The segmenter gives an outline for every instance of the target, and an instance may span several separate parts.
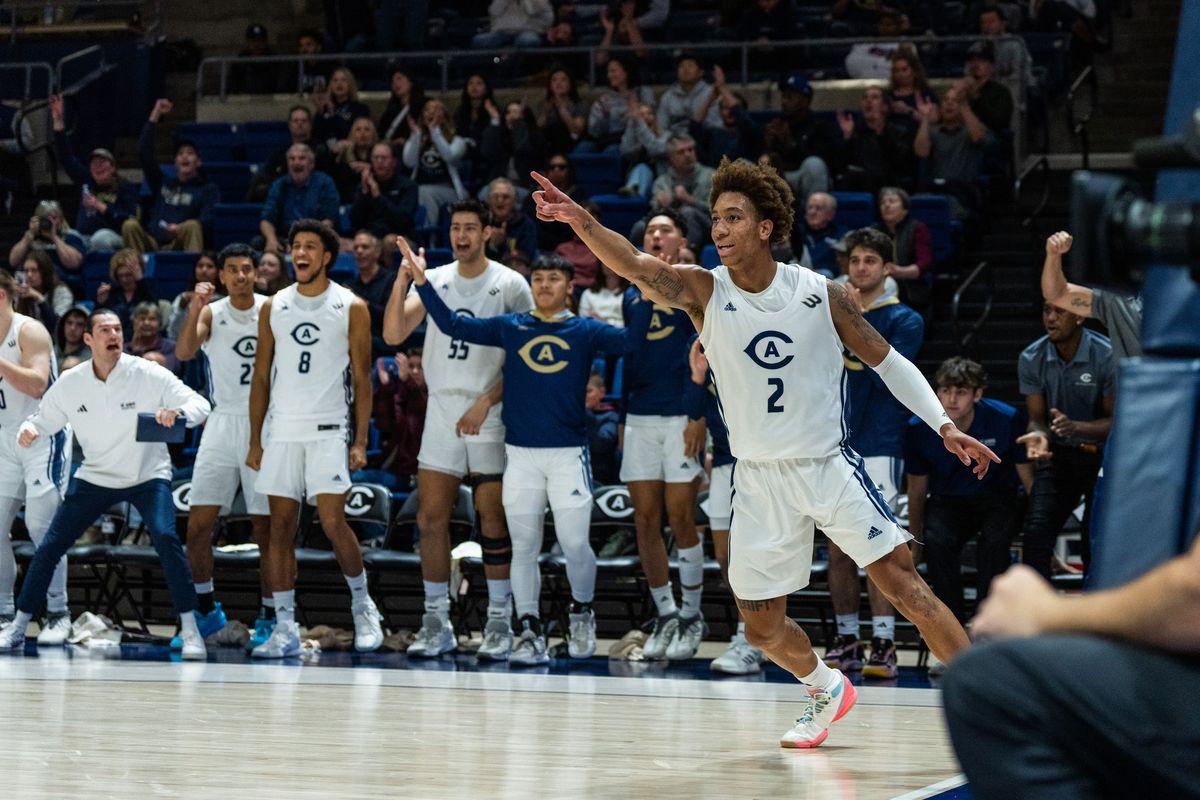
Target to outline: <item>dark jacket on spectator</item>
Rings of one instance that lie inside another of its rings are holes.
[[[619,415],[611,406],[601,405],[595,410],[589,410],[587,414],[588,428],[588,442],[591,461],[593,482],[594,486],[611,485],[619,482],[616,453],[618,433]]]
[[[354,120],[360,117],[370,117],[370,110],[364,103],[356,101],[347,101],[335,106],[331,112],[320,112],[314,116],[312,138],[316,143],[328,146],[331,140],[339,140],[347,138]]]
[[[990,79],[980,90],[979,96],[972,100],[970,104],[971,109],[990,132],[997,134],[1011,127],[1014,104],[1012,96],[1008,88]]]
[[[755,4],[746,4],[736,28],[736,40],[749,41],[761,39],[786,40],[803,36],[804,29],[797,12],[790,0],[782,0],[769,12],[764,12]]]
[[[329,219],[336,224],[340,216],[337,189],[330,177],[319,171],[314,171],[305,187],[297,187],[290,174],[285,174],[273,183],[260,218],[272,223],[280,234],[285,233],[293,222],[302,218]]]
[[[167,180],[156,159],[154,146],[155,124],[148,121],[143,128],[139,141],[139,158],[145,177],[155,201],[149,232],[162,244],[173,238],[165,232],[164,224],[178,224],[194,219],[200,222],[207,240],[211,226],[213,206],[220,202],[219,188],[208,180],[202,170],[193,178],[185,183],[174,177]]]
[[[915,178],[916,168],[911,135],[901,126],[891,123],[885,124],[882,133],[877,133],[861,121],[856,127],[850,139],[841,138],[841,155],[839,171],[841,175],[838,185],[843,190],[867,191],[873,194],[884,186],[906,184]]]
[[[537,232],[534,220],[519,210],[514,208],[513,214],[506,223],[504,244],[498,248],[493,246],[489,239],[486,245],[486,254],[488,258],[501,262],[505,257],[515,251],[519,251],[532,258],[537,246]]]
[[[370,284],[363,282],[357,272],[354,279],[346,287],[366,302],[368,306],[374,355],[378,356],[382,352],[392,353],[395,349],[385,345],[382,335],[382,324],[387,302],[395,280],[395,272],[381,267]]]
[[[64,169],[73,182],[80,188],[87,186],[91,195],[108,205],[105,213],[90,211],[81,204],[78,210],[74,227],[76,231],[89,236],[101,229],[109,229],[119,233],[125,220],[136,214],[139,200],[139,187],[134,183],[123,180],[117,174],[115,187],[101,187],[94,185],[88,167],[79,160],[64,131],[56,131],[54,135],[57,155]]]
[[[417,473],[417,457],[420,447],[428,398],[428,388],[411,380],[400,382],[394,377],[388,384],[379,386],[374,396],[373,419],[382,436],[381,446],[384,454],[380,466],[399,476],[411,476]]]
[[[125,340],[128,341],[133,336],[132,309],[142,302],[158,302],[158,297],[152,283],[147,279],[143,278],[137,282],[133,297],[126,301],[122,288],[117,284],[112,284],[107,301],[103,303],[97,302],[95,307],[108,309],[117,315],[121,320]]]
[[[531,110],[526,109],[525,116],[514,122],[511,130],[504,125],[488,125],[484,131],[479,150],[480,155],[487,165],[486,182],[496,177],[515,175],[515,182],[523,186],[530,186],[529,172],[544,168],[546,156],[539,128]],[[513,167],[510,173],[510,159]]]
[[[763,137],[762,126],[754,120],[746,109],[739,105],[733,109],[733,115],[736,122],[736,128],[731,130],[723,126],[716,127],[691,120],[688,125],[688,130],[697,144],[699,162],[715,168],[723,155],[728,155],[730,159],[744,158],[754,162],[763,151]]]
[[[355,231],[365,228],[377,237],[381,238],[390,232],[412,237],[415,231],[413,219],[418,203],[418,187],[415,181],[397,171],[391,180],[379,185],[380,193],[376,198],[362,191],[361,184],[356,192],[349,212],[350,226]]]
[[[798,120],[780,116],[788,125],[792,135],[792,146],[777,153],[786,171],[799,169],[807,157],[816,156],[822,159],[827,167],[837,163],[836,158],[838,151],[837,139],[841,136],[828,121],[809,111],[803,118]]]

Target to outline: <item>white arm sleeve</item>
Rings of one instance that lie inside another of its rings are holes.
[[[882,362],[873,369],[896,398],[940,435],[942,427],[951,421],[934,392],[917,367],[892,347]]]

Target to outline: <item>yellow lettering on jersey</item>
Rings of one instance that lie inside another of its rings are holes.
[[[559,337],[547,335],[541,335],[532,339],[518,350],[518,354],[527,366],[532,370],[541,374],[551,374],[556,373],[566,368],[568,363],[565,357],[565,352],[570,350],[568,343]],[[564,353],[563,360],[559,360],[554,348],[560,348]]]
[[[673,325],[665,325],[659,315],[664,314],[670,316],[674,316],[674,310],[666,305],[654,304],[651,320],[646,338],[647,341],[656,341],[661,340],[671,335],[675,329]]]

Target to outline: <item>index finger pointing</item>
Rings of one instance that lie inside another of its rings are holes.
[[[535,171],[531,171],[530,176],[540,185],[546,190],[550,190],[554,188],[553,184],[549,180],[548,178]]]

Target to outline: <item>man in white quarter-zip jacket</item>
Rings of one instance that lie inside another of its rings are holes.
[[[0,651],[23,648],[27,626],[43,602],[55,565],[87,527],[116,502],[129,502],[141,513],[163,566],[172,601],[180,618],[184,660],[203,660],[207,654],[194,617],[197,600],[184,550],[175,532],[175,513],[170,491],[172,468],[166,443],[136,441],[138,413],[152,412],[159,424],[170,428],[181,414],[190,428],[205,422],[211,405],[166,369],[150,361],[123,353],[122,325],[112,311],[100,310],[91,313],[83,340],[92,349],[92,358],[63,373],[42,397],[41,407],[20,426],[16,443],[23,448],[70,425],[86,456],[28,569],[17,604],[16,618],[0,630]]]

